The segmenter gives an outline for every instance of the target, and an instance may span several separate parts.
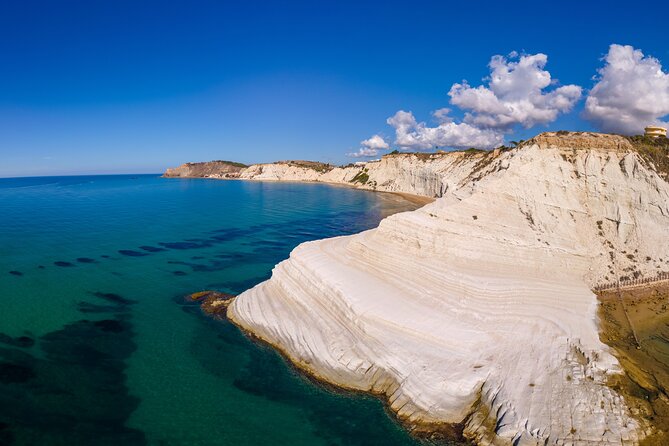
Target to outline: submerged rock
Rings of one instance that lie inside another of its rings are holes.
[[[226,317],[227,308],[234,299],[234,295],[224,293],[216,291],[207,290],[207,291],[196,292],[186,297],[187,299],[194,302],[199,302],[203,311],[208,314],[222,317]]]

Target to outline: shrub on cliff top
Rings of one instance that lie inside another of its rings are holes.
[[[635,135],[627,138],[642,158],[647,161],[653,164],[658,172],[665,180],[669,181],[669,139],[665,137],[659,137],[655,138],[642,135]]]
[[[248,167],[247,165],[242,163],[224,160],[217,160],[213,162],[215,162],[227,164],[236,167],[244,168]]]

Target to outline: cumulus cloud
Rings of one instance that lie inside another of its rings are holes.
[[[376,134],[368,139],[361,142],[361,145],[365,148],[369,149],[382,150],[389,149],[389,144],[380,135]]]
[[[554,121],[560,113],[569,112],[580,98],[582,91],[581,87],[574,85],[560,86],[549,91],[545,90],[554,84],[550,73],[544,69],[548,59],[545,54],[524,55],[519,57],[513,52],[509,58],[497,55],[492,57],[489,66],[491,72],[487,86],[472,87],[466,82],[453,84],[449,92],[451,103],[466,111],[464,122],[480,128],[493,129],[508,133],[516,124],[527,128]]]
[[[544,69],[548,58],[545,54],[524,55],[520,56],[515,52],[506,57],[497,55],[492,57],[489,64],[490,72],[486,85],[472,87],[465,81],[453,84],[449,91],[450,103],[464,112],[464,119],[459,123],[450,116],[450,108],[442,108],[431,113],[437,124],[434,128],[423,122],[418,122],[411,112],[399,111],[386,122],[395,129],[395,143],[401,150],[428,150],[439,147],[466,148],[470,147],[491,148],[504,144],[504,135],[511,132],[517,126],[528,128],[541,124],[547,124],[555,120],[559,114],[569,112],[581,97],[582,89],[576,85],[557,86],[550,73]]]
[[[642,133],[645,126],[654,124],[667,126],[660,119],[669,114],[669,74],[664,72],[659,61],[630,46],[612,44],[604,60],[604,66],[598,70],[597,82],[588,95],[583,116],[592,122],[603,131],[630,134]]]
[[[439,147],[467,148],[472,147],[491,148],[502,144],[504,139],[501,133],[493,130],[481,129],[466,123],[455,123],[446,115],[440,114],[435,116],[443,121],[436,127],[430,127],[424,122],[418,122],[412,113],[400,110],[395,115],[388,119],[387,123],[395,129],[396,137],[395,144],[404,150],[426,150]]]
[[[440,124],[446,123],[453,122],[453,118],[450,115],[451,109],[447,108],[442,108],[432,112],[432,115],[436,122]]]
[[[357,152],[347,153],[347,156],[356,158],[363,157],[370,157],[377,156],[379,152],[378,151],[377,149],[370,149],[366,148],[362,147],[364,148],[360,148]]]
[[[376,134],[360,143],[362,147],[356,152],[350,153],[346,155],[353,157],[368,157],[377,156],[380,150],[386,150],[390,148],[389,144],[380,135]]]

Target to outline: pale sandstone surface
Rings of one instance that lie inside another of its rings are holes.
[[[295,363],[325,380],[344,387],[384,394],[397,414],[410,425],[465,422],[464,434],[480,444],[636,444],[653,427],[633,415],[623,397],[605,385],[608,376],[622,371],[615,358],[599,339],[593,285],[624,275],[648,276],[669,269],[669,185],[635,153],[623,138],[606,135],[571,135],[543,134],[517,149],[491,155],[388,156],[365,167],[373,188],[442,197],[416,211],[397,214],[382,221],[378,228],[355,235],[306,243],[297,247],[287,260],[276,266],[271,279],[236,297],[227,314],[235,323],[281,349]],[[350,167],[318,175],[336,181],[349,181],[361,170]],[[301,176],[293,171],[262,170],[262,174],[274,180]]]
[[[405,193],[433,198],[442,196],[449,187],[453,187],[455,181],[470,174],[479,161],[493,155],[485,153],[472,153],[455,152],[429,155],[419,154],[401,154],[384,156],[381,160],[368,162],[363,165],[340,167],[329,166],[318,163],[284,161],[275,163],[256,164],[243,168],[228,165],[214,164],[221,162],[188,163],[173,169],[168,169],[164,176],[169,177],[197,177],[217,179],[236,179],[260,181],[316,182],[345,185],[370,190]]]

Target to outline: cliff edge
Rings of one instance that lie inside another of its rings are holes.
[[[186,163],[175,168],[168,168],[162,176],[168,178],[238,178],[240,172],[249,167],[243,164],[229,161],[209,161],[211,162],[190,163]]]
[[[304,243],[273,269],[272,278],[237,297],[227,310],[230,320],[280,349],[303,370],[338,386],[382,395],[405,424],[416,431],[455,431],[478,444],[510,445],[579,444],[637,444],[655,429],[626,403],[625,396],[607,385],[611,377],[623,373],[619,363],[599,337],[595,286],[625,276],[646,278],[669,269],[669,185],[655,164],[626,138],[612,135],[544,133],[512,150],[484,153],[385,156],[383,160],[356,168],[335,168],[308,179],[350,182],[364,174],[364,185],[382,190],[402,190],[441,198],[415,211],[394,215],[382,221],[378,228],[355,235]],[[239,174],[255,180],[271,173],[252,166]],[[275,173],[284,167],[271,167],[272,179],[286,177]]]
[[[477,172],[477,166],[499,155],[500,152],[472,151],[448,152],[428,154],[418,153],[404,153],[385,155],[379,160],[353,165],[337,167],[328,164],[306,161],[281,161],[273,163],[256,164],[245,167],[234,166],[229,162],[188,163],[165,172],[164,177],[177,177],[227,179],[237,179],[253,181],[277,181],[318,182],[343,185],[369,190],[404,193],[432,198],[439,198],[450,188],[473,172]]]

